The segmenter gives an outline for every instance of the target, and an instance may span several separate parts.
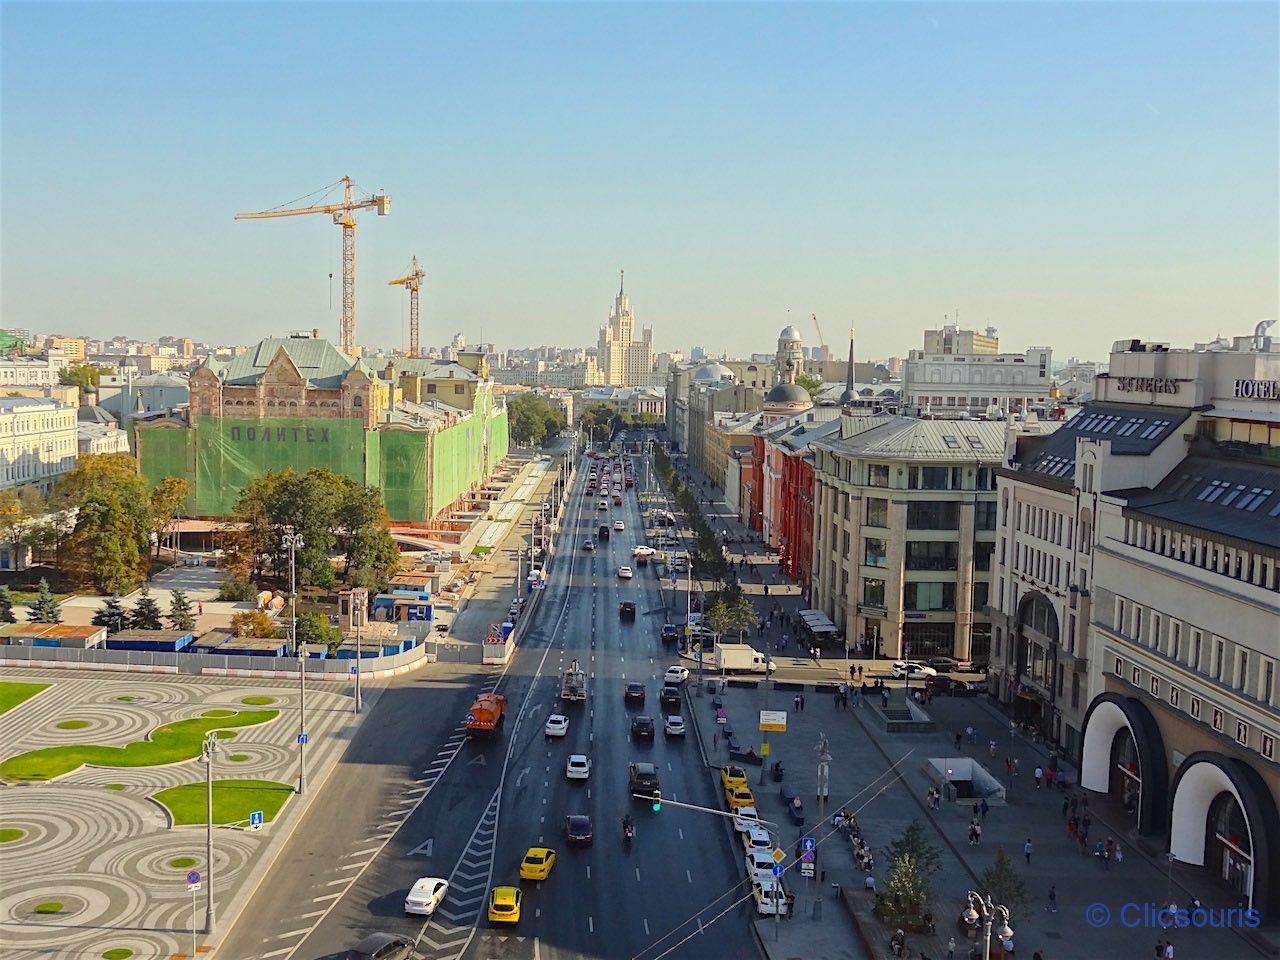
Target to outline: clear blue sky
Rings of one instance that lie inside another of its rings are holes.
[[[1276,3],[491,4],[3,3],[0,325],[101,336],[178,334],[223,343],[316,326],[337,339],[340,232],[324,215],[237,223],[232,214],[284,205],[350,174],[365,191],[391,194],[392,216],[363,215],[358,233],[358,323],[361,342],[398,345],[407,339],[407,294],[386,285],[416,254],[426,267],[423,342],[441,344],[458,331],[507,346],[594,343],[624,269],[639,323],[653,326],[658,349],[771,350],[788,312],[812,344],[812,312],[839,356],[855,323],[863,357],[902,354],[958,307],[961,326],[997,325],[1007,349],[1050,343],[1057,354],[1104,358],[1114,338],[1136,336],[1182,343],[1249,331],[1260,317],[1278,316],[1278,20]]]

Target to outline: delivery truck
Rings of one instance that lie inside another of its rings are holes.
[[[774,666],[764,655],[748,644],[740,643],[720,643],[715,646],[714,669],[728,673],[738,672],[761,673],[774,670]]]

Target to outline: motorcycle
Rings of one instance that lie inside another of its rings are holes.
[[[624,842],[629,843],[634,839],[635,833],[635,828],[633,823],[629,822],[624,822],[623,827]]]

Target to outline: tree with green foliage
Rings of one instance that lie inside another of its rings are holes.
[[[29,605],[28,621],[33,623],[48,624],[58,624],[62,622],[59,602],[53,595],[47,579],[42,578],[39,583],[37,596]]]
[[[16,617],[13,611],[14,603],[15,602],[10,589],[7,585],[0,585],[0,623],[16,623]]]
[[[260,609],[245,611],[233,615],[230,626],[235,637],[276,638],[278,631],[278,625],[266,612]]]
[[[175,528],[178,516],[184,508],[190,491],[190,485],[186,479],[175,477],[165,477],[149,492],[149,501],[152,529],[156,536],[156,557],[160,555],[161,546]]]
[[[149,587],[144,585],[129,617],[129,628],[139,630],[160,630],[164,629],[162,609],[156,599],[151,595]]]
[[[47,512],[42,498],[34,484],[0,491],[0,541],[8,545],[16,568],[27,547],[32,546],[38,524],[36,520]]]
[[[119,632],[130,623],[130,614],[124,606],[120,595],[112,594],[105,601],[103,605],[95,613],[91,621],[93,625],[107,628],[112,632]]]
[[[110,368],[100,367],[85,363],[74,363],[64,368],[59,371],[59,384],[65,386],[78,386],[82,392],[89,387],[98,385],[103,374],[112,372]]]
[[[994,863],[982,873],[979,879],[979,889],[994,902],[1006,906],[1012,914],[1024,905],[1028,899],[1026,883],[1006,854],[1003,847],[996,847]]]
[[[564,427],[564,418],[559,409],[544,396],[533,391],[510,398],[507,402],[509,438],[521,444],[537,445],[557,435]]]
[[[824,386],[824,382],[821,377],[808,373],[801,373],[795,377],[795,383],[807,391],[812,400],[816,400],[818,394]]]
[[[891,844],[888,853],[888,874],[885,886],[885,908],[892,914],[887,919],[900,924],[920,924],[929,910],[931,895],[931,877],[941,868],[942,858],[940,849],[930,842],[920,821],[914,819],[899,838]]]
[[[745,596],[739,585],[735,582],[718,592],[708,612],[708,620],[713,630],[721,636],[737,633],[740,640],[744,632],[756,626],[758,622],[758,616],[749,598]]]
[[[144,573],[141,567],[146,561],[146,553],[142,550],[128,511],[118,496],[108,489],[87,494],[80,504],[73,539],[76,553],[88,568],[85,572],[101,590],[111,593],[124,593],[130,591]]]
[[[166,618],[172,630],[191,631],[196,628],[196,619],[192,603],[183,590],[173,590],[171,596],[169,611]]]
[[[298,614],[296,634],[299,643],[323,645],[333,648],[340,644],[343,638],[342,631],[336,626],[329,623],[328,619],[325,615],[313,612]]]
[[[244,602],[254,600],[259,591],[254,584],[239,580],[232,579],[225,581],[220,585],[216,599],[225,602]]]
[[[389,519],[381,490],[371,486],[353,485],[342,498],[337,509],[338,532],[345,545],[346,572],[351,585],[381,591],[400,567],[400,551],[389,530]],[[361,582],[357,584],[353,578],[358,570]]]

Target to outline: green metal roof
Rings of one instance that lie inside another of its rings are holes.
[[[329,340],[308,338],[266,338],[245,353],[231,360],[222,371],[221,377],[225,383],[238,386],[247,386],[255,384],[282,347],[312,387],[323,389],[337,389],[355,362],[337,349]]]

